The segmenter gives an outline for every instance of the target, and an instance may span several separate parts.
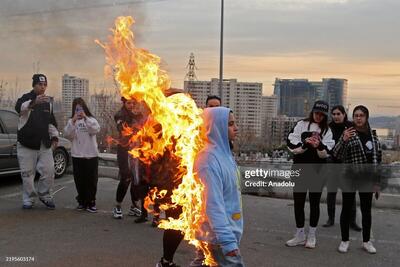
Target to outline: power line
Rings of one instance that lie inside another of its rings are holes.
[[[169,1],[167,0],[134,0],[136,1],[118,2],[114,1],[112,4],[110,3],[99,4],[83,6],[81,7],[73,7],[54,9],[45,10],[28,12],[16,13],[17,14],[2,15],[3,18],[8,18],[26,16],[38,15],[42,14],[51,13],[57,13],[73,11],[77,10],[81,10],[99,8],[109,7],[120,6],[135,4],[144,4],[152,2],[158,2]]]

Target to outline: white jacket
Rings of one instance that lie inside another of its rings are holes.
[[[64,129],[64,135],[72,141],[72,146],[71,151],[72,157],[81,158],[92,158],[98,156],[98,147],[96,139],[96,135],[100,130],[100,126],[97,121],[94,117],[86,117],[86,119],[77,120],[74,124],[70,118],[67,124]]]

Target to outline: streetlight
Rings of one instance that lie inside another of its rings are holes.
[[[219,76],[219,95],[222,100],[222,94],[223,76],[223,30],[224,4],[224,0],[221,0],[221,22],[220,41],[220,57]]]

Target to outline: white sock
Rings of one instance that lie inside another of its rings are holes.
[[[304,235],[304,227],[302,228],[296,228],[296,235]]]
[[[318,228],[314,227],[309,227],[309,235],[311,235],[315,236],[316,230]]]

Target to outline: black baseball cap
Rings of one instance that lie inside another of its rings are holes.
[[[312,112],[320,112],[327,116],[328,116],[329,108],[329,104],[327,102],[320,100],[319,100],[315,102],[313,108],[312,107]]]

